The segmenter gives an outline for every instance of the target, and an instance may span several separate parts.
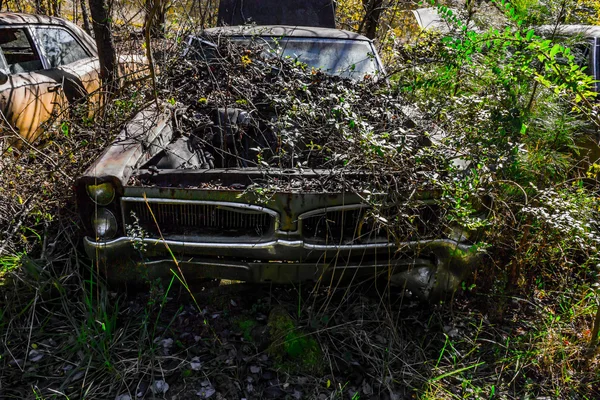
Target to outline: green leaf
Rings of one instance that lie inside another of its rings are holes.
[[[67,137],[69,136],[69,126],[68,122],[64,121],[61,124],[60,129],[63,135]]]
[[[477,368],[477,367],[485,364],[485,362],[480,362],[476,364],[450,371],[440,375],[429,380],[432,382],[438,381],[447,377],[459,374],[470,369]]]
[[[532,39],[534,35],[534,31],[535,30],[531,29],[526,33],[526,40],[528,40],[528,41]]]
[[[562,46],[558,44],[555,44],[550,51],[550,58],[554,58],[558,52],[559,53],[562,49]]]

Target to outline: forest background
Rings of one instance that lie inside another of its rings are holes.
[[[0,250],[0,342],[0,397],[5,398],[259,398],[419,398],[423,399],[510,398],[599,398],[600,378],[598,349],[599,303],[599,166],[587,151],[597,136],[599,116],[593,80],[570,52],[583,38],[541,38],[532,27],[544,24],[600,24],[599,1],[491,1],[424,4],[391,0],[347,0],[336,2],[337,27],[359,32],[375,40],[386,64],[391,95],[407,98],[450,134],[455,146],[469,153],[474,169],[444,189],[450,219],[485,233],[480,245],[489,254],[486,262],[450,301],[427,305],[368,287],[318,292],[306,287],[249,288],[244,285],[228,285],[190,302],[183,288],[159,285],[130,296],[103,284],[80,252],[77,215],[67,188],[142,103],[139,94],[150,90],[150,79],[127,86],[111,80],[110,54],[129,52],[150,55],[175,43],[186,32],[216,25],[217,1],[54,1],[2,0],[0,10],[61,16],[85,27],[106,49],[104,80],[111,100],[99,118],[84,123],[62,120],[40,154],[33,149],[18,158],[4,152],[0,161]],[[452,36],[415,31],[410,9],[435,6],[456,30]],[[494,198],[486,221],[477,220],[472,198]],[[290,343],[301,351],[290,352]]]

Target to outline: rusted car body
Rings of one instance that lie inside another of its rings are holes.
[[[68,106],[76,105],[84,107],[89,117],[101,106],[99,62],[95,41],[85,32],[73,23],[60,18],[19,13],[0,13],[0,127],[4,137],[9,136],[8,144],[19,145],[22,140],[32,143],[48,130],[48,124],[55,120],[54,116],[58,116],[69,111]],[[144,56],[133,54],[123,54],[118,57],[118,72],[122,79],[128,76],[140,78],[148,67]]]
[[[428,229],[428,223],[436,219],[436,201],[439,195],[432,192],[412,193],[412,199],[419,202],[422,211],[413,234],[408,235],[400,242],[392,240],[383,233],[377,233],[364,220],[369,207],[360,194],[349,192],[313,192],[293,189],[298,182],[325,177],[335,178],[335,171],[324,169],[265,169],[255,165],[232,166],[216,154],[209,166],[189,151],[192,138],[175,138],[173,112],[168,106],[159,111],[155,107],[141,112],[123,130],[117,139],[76,183],[79,210],[88,233],[84,240],[86,251],[111,280],[141,281],[171,274],[171,270],[183,273],[187,279],[202,277],[231,279],[244,281],[285,283],[309,280],[331,283],[338,279],[361,280],[383,275],[425,298],[435,297],[455,289],[480,261],[481,256],[464,236],[450,237]],[[317,44],[332,43],[345,49],[359,44],[364,47],[365,73],[371,68],[381,71],[382,67],[370,40],[354,33],[324,28],[271,27],[279,42],[288,36],[291,47],[298,42],[316,51],[303,54],[326,54]],[[243,112],[219,109],[214,115],[217,132],[226,132],[232,124],[241,123],[245,118]],[[288,189],[275,191],[262,196],[260,191],[246,190],[249,186],[274,177]],[[209,33],[227,34],[234,40],[239,37],[241,27],[219,28]],[[336,64],[331,74],[344,74],[348,69]],[[260,40],[270,41],[268,34],[261,30]],[[356,67],[356,57],[348,57]]]
[[[98,90],[100,84],[98,55],[93,39],[74,24],[59,18],[44,16],[14,13],[0,13],[0,110],[3,120],[3,126],[28,141],[34,141],[45,129],[44,123],[55,113],[61,112],[67,104],[73,104]]]

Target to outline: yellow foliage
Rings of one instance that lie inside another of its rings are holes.
[[[365,12],[362,0],[340,0],[337,4],[336,13],[338,28],[354,31],[358,30],[363,19]]]
[[[411,12],[407,7],[414,8],[416,5],[403,2],[393,1],[385,1],[383,11],[380,17],[377,33],[377,45],[384,64],[394,58],[394,49],[406,43],[420,33],[418,26],[414,17]],[[363,4],[363,0],[339,0],[337,4],[336,15],[337,23],[339,28],[354,31],[358,31],[362,26],[366,11]]]
[[[252,62],[249,56],[247,55],[243,55],[241,58],[241,63],[243,67],[245,67],[251,64]]]
[[[570,13],[569,11],[568,19],[572,19],[574,23],[578,23],[596,25],[600,25],[600,0],[577,0],[576,5]]]

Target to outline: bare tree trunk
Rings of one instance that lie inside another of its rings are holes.
[[[110,9],[106,0],[89,0],[89,4],[92,21],[92,24],[100,62],[100,69],[103,89],[110,94],[115,92],[118,88],[117,63],[116,54],[110,21]]]
[[[375,39],[378,24],[383,8],[383,0],[363,0],[363,5],[365,9],[365,16],[363,22],[361,23],[361,27],[365,26],[363,31],[366,36],[371,39]]]
[[[145,24],[149,25],[150,29],[151,36],[155,38],[163,38],[165,34],[166,13],[169,7],[169,0],[146,0],[146,19]]]
[[[46,10],[45,9],[45,5],[43,0],[36,0],[35,3],[35,13],[38,14],[45,14]]]
[[[50,11],[52,16],[60,16],[60,1],[58,0],[51,0],[49,1],[50,5]]]
[[[87,11],[86,2],[85,0],[80,0],[82,18],[83,20],[83,28],[86,32],[87,33],[91,35],[92,31],[89,20],[89,15]]]
[[[156,104],[158,107],[157,86],[153,55],[151,45],[151,33],[155,16],[160,7],[159,0],[147,0],[146,3],[147,10],[146,11],[146,18],[144,26],[144,33],[146,49],[146,56],[148,61],[151,79],[152,79],[153,90]]]
[[[201,18],[200,25],[202,29],[205,29],[206,27],[207,18],[206,18],[209,13],[211,5],[211,0],[207,1],[206,7],[203,11],[200,0],[198,0],[199,8],[201,14]]]

